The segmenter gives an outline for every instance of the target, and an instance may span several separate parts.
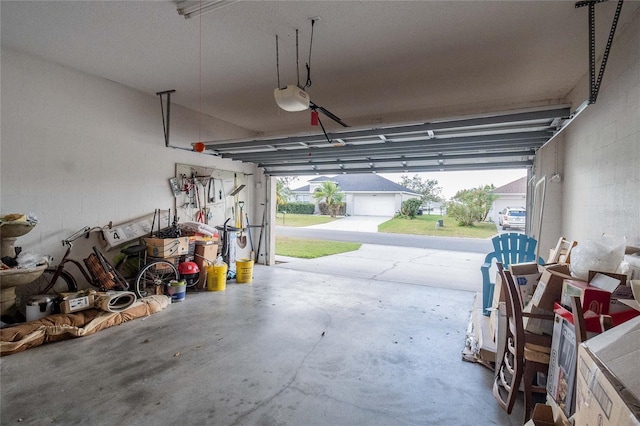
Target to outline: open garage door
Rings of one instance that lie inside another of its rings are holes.
[[[353,196],[353,216],[395,216],[395,195],[367,194],[368,195],[358,194]]]

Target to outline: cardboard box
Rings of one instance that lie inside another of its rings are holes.
[[[147,252],[149,256],[160,258],[169,258],[188,254],[189,248],[189,237],[180,237],[178,238],[163,239],[159,238],[144,238],[145,243],[147,246]]]
[[[64,296],[62,301],[60,304],[60,312],[64,314],[65,313],[71,313],[89,309],[94,307],[95,299],[94,294],[87,294],[80,292],[82,293],[75,293],[70,295]]]
[[[552,311],[555,302],[561,300],[562,287],[564,279],[571,279],[569,266],[565,264],[554,264],[550,265],[544,265],[540,266],[541,271],[541,275],[532,298],[531,303],[539,308]]]
[[[581,344],[578,353],[578,364],[576,386],[576,408],[574,418],[576,425],[620,426],[640,426],[640,377],[638,373],[638,359],[640,352],[640,316]]]
[[[627,281],[627,275],[606,272],[594,271],[589,271],[587,280],[591,285],[602,289],[607,290],[611,293],[611,299],[620,299],[633,298],[633,295],[630,286],[626,285]]]
[[[547,381],[547,393],[555,402],[568,418],[574,413],[574,398],[576,366],[576,343],[575,330],[573,324],[569,321],[556,313],[554,325],[549,367]]]
[[[522,301],[524,306],[528,304],[532,298],[541,274],[537,263],[532,262],[530,263],[523,263],[510,265],[509,269],[520,292]]]
[[[495,342],[497,335],[497,326],[499,314],[498,309],[500,302],[505,302],[505,296],[502,290],[502,280],[501,275],[498,271],[496,274],[495,285],[493,295],[493,299],[489,313],[489,326],[490,334]]]
[[[553,335],[554,321],[553,319],[548,319],[532,318],[523,316],[523,326],[525,331],[537,334],[542,334]],[[523,310],[523,312],[539,315],[547,315],[554,316],[554,312],[539,308],[532,304],[528,304]]]
[[[533,412],[531,418],[535,426],[555,426],[555,424],[552,407],[545,404],[537,403],[534,407]]]
[[[155,262],[158,261],[162,261],[167,262],[174,265],[177,269],[177,267],[180,262],[180,258],[179,256],[166,258],[147,256],[147,263]]]
[[[561,300],[561,304],[567,308],[571,308],[571,297],[576,296],[580,298],[582,308],[584,312],[590,311],[596,314],[608,314],[611,296],[611,292],[592,286],[586,282],[573,279],[564,279]]]
[[[617,307],[615,312],[610,311],[608,315],[597,315],[590,311],[584,311],[585,328],[587,332],[587,337],[589,338],[595,335],[603,332],[607,329],[613,327],[618,326],[636,317],[640,316],[640,311],[622,303],[620,303],[621,306]],[[557,314],[562,316],[573,324],[573,314],[568,310],[559,304],[556,304],[554,311]]]
[[[205,265],[208,260],[211,264],[216,261],[218,250],[218,246],[215,242],[211,241],[196,241],[195,246],[195,253],[194,262],[201,268]]]
[[[628,278],[629,280],[640,279],[640,252],[632,254],[625,254],[624,259],[629,265]]]
[[[215,261],[218,251],[218,245],[213,241],[206,241],[202,240],[200,241],[196,241],[195,246],[195,250],[194,261],[198,266],[200,270],[199,281],[196,287],[199,289],[203,289],[206,285],[207,281],[207,266]]]
[[[599,315],[594,313],[591,311],[585,311],[584,313],[585,329],[587,333],[587,338],[590,338],[605,331],[607,328],[614,327],[610,316]],[[556,303],[554,310],[554,313],[562,317],[572,324],[574,324],[574,320],[573,313],[560,304]]]

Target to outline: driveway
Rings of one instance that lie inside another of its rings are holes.
[[[328,223],[309,226],[305,228],[312,229],[317,229],[362,232],[378,232],[378,225],[392,219],[392,217],[384,216],[347,216]]]
[[[360,249],[355,251],[312,259],[303,259],[277,256],[276,260],[280,268],[338,276],[364,279],[377,282],[389,282],[475,292],[482,292],[482,279],[480,268],[487,253],[465,252],[371,244],[363,244]]]
[[[349,216],[325,224],[309,226],[304,228],[278,227],[276,233],[280,235],[343,241],[354,241],[363,243],[360,250],[313,259],[303,259],[280,256],[275,256],[278,267],[305,272],[321,273],[337,276],[354,277],[383,282],[391,282],[475,292],[482,292],[482,281],[480,268],[487,253],[493,250],[489,239],[478,239],[378,233],[376,226],[392,218],[381,216]]]

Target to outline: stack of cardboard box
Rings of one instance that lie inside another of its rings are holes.
[[[510,265],[510,270],[519,288],[524,312],[554,316],[554,320],[522,319],[525,330],[532,333],[552,335],[552,342],[549,369],[546,381],[548,403],[555,408],[557,425],[574,417],[579,425],[640,425],[640,405],[638,401],[640,381],[640,305],[628,302],[634,297],[627,282],[637,271],[632,267],[629,274],[623,275],[608,272],[590,271],[586,282],[571,276],[570,257],[565,255],[559,257],[552,253],[552,259],[564,262],[539,265],[532,263]],[[505,302],[498,273],[490,321],[490,328],[495,342],[500,342],[499,318],[500,304]],[[584,314],[587,342],[577,346],[571,299],[575,295]],[[620,332],[627,329],[632,333],[628,341]],[[625,383],[618,375],[632,378],[632,383]],[[606,363],[614,363],[612,368]],[[571,241],[570,248],[576,245]],[[629,393],[636,393],[630,398]]]

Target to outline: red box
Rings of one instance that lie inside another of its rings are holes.
[[[591,334],[590,338],[595,334],[601,333],[605,331],[603,327],[617,326],[637,316],[640,316],[640,312],[630,307],[629,309],[611,313],[608,315],[597,315],[590,311],[585,311],[584,315],[586,331]],[[565,308],[557,302],[554,307],[554,312],[572,324],[574,323],[573,317],[573,313]]]
[[[580,296],[582,308],[584,312],[590,311],[596,314],[608,314],[611,297],[611,293],[605,290],[592,286],[587,282],[571,279],[564,279],[563,284],[561,302],[565,307],[571,307],[571,296]]]

